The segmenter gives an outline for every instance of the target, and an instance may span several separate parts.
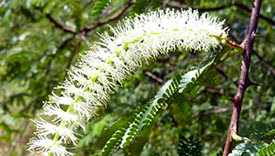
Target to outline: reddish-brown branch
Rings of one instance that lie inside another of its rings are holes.
[[[211,88],[207,88],[205,89],[201,92],[206,92],[211,94],[215,94],[224,95],[224,92],[219,90],[220,89]]]
[[[272,66],[270,62],[266,61],[263,57],[264,56],[260,56],[257,51],[253,50],[253,54],[255,54],[255,56],[259,59],[261,64],[272,74],[275,76],[275,68]],[[229,35],[232,40],[238,43],[240,43],[240,41],[238,41],[238,40],[233,34],[229,32]]]
[[[240,3],[234,3],[233,5],[239,8],[248,12],[249,12],[253,11],[248,7]],[[265,16],[261,14],[259,14],[259,18],[261,18],[269,23],[273,25],[275,25],[275,21],[272,20],[272,19]]]
[[[240,76],[239,80],[238,89],[236,95],[232,100],[233,104],[233,110],[227,138],[224,150],[223,156],[227,156],[230,152],[231,151],[232,139],[232,134],[237,134],[240,115],[242,103],[244,95],[246,88],[253,84],[249,81],[249,79],[248,75],[251,57],[251,56],[253,52],[253,48],[254,36],[256,31],[260,10],[261,4],[261,0],[254,0],[251,16],[249,25],[248,30],[246,36],[241,45],[245,46],[245,51],[243,57]]]
[[[80,33],[87,33],[91,31],[96,29],[98,27],[106,24],[116,20],[122,16],[126,11],[127,9],[131,7],[134,3],[132,0],[129,0],[127,4],[122,7],[118,12],[109,18],[103,21],[97,23],[91,26],[84,26],[80,31]],[[46,14],[46,18],[48,18],[51,23],[58,29],[62,30],[69,33],[76,34],[76,31],[69,28],[67,28],[62,25],[55,20],[50,14]]]
[[[50,22],[54,24],[55,27],[59,29],[64,31],[65,32],[66,32],[74,34],[77,33],[73,30],[68,28],[66,28],[59,23],[52,17],[51,16],[50,14],[46,14],[46,18],[48,18]]]
[[[163,83],[163,79],[162,79],[154,74],[148,71],[145,71],[145,75],[146,75],[152,79],[160,83],[161,85]]]
[[[223,10],[227,8],[229,8],[233,6],[234,6],[247,12],[251,12],[251,9],[248,7],[240,3],[232,3],[232,4],[217,6],[219,7],[207,8],[199,8],[193,7],[192,9],[198,10],[200,12],[217,11]],[[181,5],[174,3],[168,3],[167,6],[173,8],[182,8],[186,9],[191,7],[186,5]],[[260,18],[271,24],[271,25],[275,25],[275,21],[270,18],[267,17],[261,14],[259,14],[259,18]]]
[[[122,16],[127,9],[131,7],[134,3],[132,0],[129,0],[128,3],[119,10],[118,13],[115,14],[109,18],[101,22],[99,22],[91,26],[84,26],[82,30],[80,31],[83,32],[87,33],[89,32],[96,29],[98,27],[106,24],[116,20]]]

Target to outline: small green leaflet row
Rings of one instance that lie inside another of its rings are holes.
[[[131,142],[138,133],[149,127],[153,125],[156,120],[155,119],[161,111],[167,108],[169,104],[169,100],[170,100],[176,95],[183,92],[197,82],[202,74],[208,71],[215,61],[214,60],[201,67],[183,74],[179,74],[174,78],[166,82],[163,87],[159,90],[155,97],[148,103],[136,109],[134,113],[128,117],[123,118],[116,122],[105,132],[102,133],[102,138],[98,141],[102,143],[96,143],[97,147],[92,148],[96,150],[98,149],[102,149],[101,153],[97,155],[107,156],[114,150],[118,148],[124,148],[130,145]],[[112,134],[109,133],[112,132]]]

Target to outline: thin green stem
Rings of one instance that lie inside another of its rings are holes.
[[[74,103],[78,102],[81,98],[81,96],[77,96],[79,97],[75,97],[77,98],[71,103],[69,107],[66,111],[66,113],[70,113],[73,112]],[[60,137],[60,136],[59,132],[57,132],[54,137],[53,144],[52,143],[51,147],[55,145],[56,145],[56,144],[58,141]],[[64,128],[65,126],[65,120],[62,119],[60,124],[59,127]],[[51,152],[50,151],[49,156],[51,156],[54,154]]]

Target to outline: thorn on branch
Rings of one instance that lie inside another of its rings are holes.
[[[263,64],[264,67],[267,68],[267,69],[271,74],[275,76],[275,69],[271,64],[270,62],[265,61],[265,59],[261,56],[254,50],[253,49],[253,54],[255,54],[258,59],[259,59],[261,64]],[[238,41],[236,37],[229,32],[229,34],[232,40],[238,43],[240,43],[240,41]],[[262,35],[257,35],[260,37],[262,37]]]
[[[238,97],[236,98],[237,97],[233,98],[228,98],[227,100],[231,101],[234,105],[236,105],[238,101]]]
[[[254,40],[259,37],[263,37],[260,35],[258,35],[254,33],[252,35],[252,40]]]
[[[253,86],[260,86],[258,83],[254,82],[252,82],[249,78],[247,81],[246,87]]]

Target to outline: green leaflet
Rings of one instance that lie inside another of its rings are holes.
[[[275,144],[273,143],[272,143],[267,146],[259,150],[257,154],[259,156],[273,156],[275,153]]]
[[[275,129],[273,129],[271,130],[262,137],[263,140],[270,138],[274,138],[275,136]]]
[[[122,127],[129,122],[130,117],[128,116],[130,115],[126,116],[115,122],[107,129],[105,129],[102,133],[101,137],[97,142],[92,148],[92,150],[98,150],[103,148],[106,143],[112,136],[116,131],[117,130]]]
[[[271,139],[274,139],[275,133],[275,129],[273,129],[271,130],[265,134],[264,135],[262,138],[262,140],[269,141],[267,140],[272,140],[272,142],[263,148],[258,151],[257,155],[262,156],[271,156],[275,155],[275,147],[274,140]]]
[[[181,93],[185,90],[189,88],[189,86],[190,86],[198,81],[202,74],[209,69],[210,69],[215,62],[215,59],[214,59],[202,67],[188,72],[185,74],[181,76],[179,88],[179,93]]]
[[[97,0],[97,1],[93,7],[93,10],[91,14],[92,16],[96,16],[100,14],[105,7],[112,1],[110,0]]]

